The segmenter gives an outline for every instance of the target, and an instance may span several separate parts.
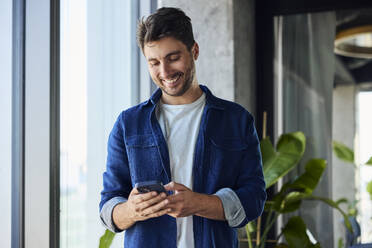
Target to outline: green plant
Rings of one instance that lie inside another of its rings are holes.
[[[339,159],[344,161],[348,163],[354,165],[352,166],[357,167],[359,166],[355,160],[354,151],[343,143],[337,141],[333,141],[333,150],[335,154]],[[370,195],[370,199],[372,200],[372,179],[367,185],[366,189],[367,191]],[[368,161],[364,163],[364,165],[371,166],[372,166],[372,156]]]
[[[343,216],[347,226],[351,231],[351,226],[346,213],[341,210],[339,206],[344,200],[334,201],[330,199],[313,195],[313,192],[317,185],[326,167],[326,161],[323,159],[310,159],[305,166],[305,172],[296,178],[290,180],[282,186],[274,196],[265,204],[266,220],[261,229],[260,221],[249,223],[249,226],[245,228],[249,247],[253,247],[252,239],[251,237],[253,232],[259,233],[263,228],[262,237],[260,234],[256,236],[256,247],[264,248],[267,240],[267,234],[281,214],[293,212],[299,209],[303,200],[315,200],[320,201],[339,211]],[[304,153],[306,145],[306,140],[305,135],[301,132],[295,132],[293,133],[283,134],[279,139],[275,150],[269,138],[264,138],[261,142],[261,147],[264,175],[267,188],[275,184],[278,180],[282,178],[298,165]],[[306,232],[306,225],[300,216],[295,216],[290,219],[274,242],[276,242],[283,234],[288,244],[277,244],[277,247],[320,247],[320,243],[312,244]],[[257,225],[256,229],[249,227],[253,225]]]
[[[115,236],[115,233],[112,232],[106,229],[105,233],[101,236],[99,244],[99,248],[108,248],[110,247]]]
[[[358,165],[355,159],[354,151],[343,143],[337,141],[333,141],[333,151],[336,156],[337,157],[341,160],[353,165],[355,169],[356,167],[357,169]],[[346,198],[344,202],[348,204],[348,215],[351,216],[356,217],[357,213],[357,209],[356,204],[359,202],[356,200],[349,202]],[[367,185],[366,191],[370,194],[370,198],[372,201],[372,179]],[[339,248],[344,247],[344,244],[342,238],[340,238],[338,246]],[[365,163],[363,164],[367,165],[372,165],[372,157]]]

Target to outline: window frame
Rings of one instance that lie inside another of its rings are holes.
[[[25,197],[24,188],[25,179],[24,172],[25,160],[24,162],[25,153],[24,149],[25,139],[24,133],[25,129],[25,53],[25,0],[13,0],[12,19],[12,75],[12,161],[11,200],[12,215],[11,218],[11,246],[14,247],[20,248],[24,247],[25,232],[24,201]]]
[[[25,0],[13,0],[13,13],[12,84],[12,123],[13,127],[12,136],[12,246],[21,248],[34,246],[60,248],[60,105],[60,0],[30,0],[26,4]],[[136,66],[133,69],[132,92],[133,96],[132,105],[148,98],[155,87],[151,80],[147,69],[147,65],[143,63],[143,55],[133,39],[131,59]],[[157,6],[157,1],[150,0],[144,1],[131,0],[132,9],[131,32],[135,34],[138,19],[154,11]],[[37,184],[44,182],[43,193],[38,192]],[[35,49],[42,51],[40,55],[36,53]],[[38,196],[38,200],[33,200],[34,196]],[[39,215],[42,210],[43,216]],[[40,44],[45,44],[41,48]],[[33,140],[38,145],[33,144]]]

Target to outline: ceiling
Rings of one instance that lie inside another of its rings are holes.
[[[336,57],[336,71],[335,84],[349,84],[354,83],[359,84],[367,82],[372,82],[372,59],[356,58],[348,57],[339,55],[335,55]],[[360,9],[358,10],[350,10],[336,11],[336,25],[337,23],[336,32],[344,31],[343,30],[359,26],[372,25],[372,9]]]

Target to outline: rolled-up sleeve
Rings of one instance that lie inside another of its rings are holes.
[[[244,209],[238,197],[234,191],[232,189],[228,188],[223,188],[221,189],[214,194],[219,197],[222,202],[223,207],[224,211],[225,217],[230,227],[236,227],[240,225],[245,219],[246,217]]]
[[[113,221],[112,215],[114,207],[119,204],[127,201],[127,199],[123,197],[114,197],[106,202],[103,206],[100,212],[100,216],[102,223],[106,228],[115,233],[116,233],[123,231],[118,228],[116,226]]]

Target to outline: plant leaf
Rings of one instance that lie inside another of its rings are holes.
[[[264,139],[263,146],[263,161],[265,161],[263,166],[265,182],[266,182],[266,189],[272,185],[277,182],[280,178],[284,176],[296,166],[302,157],[305,150],[306,142],[305,135],[301,132],[295,132],[293,133],[283,134],[280,138],[277,145],[277,151],[274,157],[273,148],[269,148],[270,143]]]
[[[277,245],[273,248],[288,248],[290,247],[286,244],[281,243]]]
[[[276,210],[278,209],[274,208],[274,209],[279,212],[284,211],[285,204],[290,205],[288,204],[293,204],[296,202],[304,200],[318,200],[323,202],[331,207],[332,207],[339,211],[343,217],[346,227],[352,232],[351,224],[347,215],[339,206],[339,204],[343,202],[343,199],[339,200],[338,202],[334,202],[334,201],[328,198],[316,196],[310,194],[299,192],[291,192],[282,200],[281,205],[283,209]],[[371,186],[371,191],[372,189],[372,181],[370,182]],[[276,196],[277,197],[279,196],[277,194],[274,198],[274,200]]]
[[[278,212],[280,212],[282,208],[284,199],[285,199],[286,195],[284,190],[274,195],[271,201],[271,203],[268,207],[268,210],[274,210]]]
[[[289,201],[293,199],[292,198],[290,195],[288,198],[289,192],[288,194],[288,189],[290,189],[290,184],[291,183],[287,182],[281,188],[279,192],[274,195],[270,201],[266,201],[265,206],[265,211],[268,212],[269,210],[273,210],[278,212],[282,212],[283,211],[288,212],[284,209],[286,206],[286,202],[283,201],[285,200]],[[290,204],[292,203],[287,203],[287,205]],[[286,198],[287,196],[287,200]]]
[[[306,226],[304,222],[301,217],[297,216],[293,216],[295,217],[291,217],[285,226],[283,230],[283,233],[287,242],[288,242],[289,248],[298,248],[302,247],[306,248],[315,247],[320,247],[319,243],[315,244],[312,244],[306,232]]]
[[[104,234],[104,235],[101,236],[99,244],[99,248],[108,248],[110,247],[113,240],[115,236],[115,233],[112,232],[108,230],[106,230]]]
[[[370,194],[370,198],[372,201],[372,180],[367,184],[367,188],[366,188],[368,193]]]
[[[294,132],[281,135],[277,145],[277,151],[280,153],[287,153],[297,155],[297,154],[301,154],[305,151],[306,139],[306,138],[303,132],[297,131],[299,132]]]
[[[290,186],[293,188],[298,188],[303,189],[305,193],[311,194],[316,187],[326,167],[327,162],[323,159],[312,159],[307,162],[307,163],[305,167],[305,172],[293,182]]]
[[[266,201],[264,207],[264,211],[267,212],[273,209],[274,207],[274,203],[276,202],[272,201]]]
[[[254,221],[250,221],[245,227],[247,232],[248,231],[251,233],[256,231],[256,222]]]
[[[372,157],[364,164],[367,165],[372,165]]]
[[[306,199],[313,200],[319,200],[334,208],[339,211],[342,215],[344,219],[345,224],[349,231],[352,232],[352,227],[348,217],[346,213],[341,209],[337,203],[332,200],[328,198],[311,195],[307,197],[306,198]]]
[[[338,243],[338,248],[344,248],[345,247],[344,243],[343,238],[339,238]]]
[[[276,157],[276,153],[272,144],[269,138],[270,137],[266,137],[266,138],[261,140],[260,145],[260,147],[262,155],[262,160],[263,166],[267,165],[269,160],[273,159]]]
[[[290,193],[286,195],[286,196],[282,202],[281,207],[279,212],[283,213],[287,213],[292,212],[296,210],[301,206],[302,200],[303,199],[307,197],[308,196],[300,192],[290,192]]]
[[[334,141],[333,142],[333,150],[336,156],[340,159],[346,162],[348,162],[354,164],[354,154],[353,150],[348,147],[340,142]]]
[[[305,172],[300,176],[292,183],[287,183],[283,186],[281,190],[273,199],[274,203],[272,207],[277,211],[281,213],[285,213],[292,212],[298,209],[301,205],[302,200],[310,196],[313,191],[316,187],[323,173],[326,166],[326,161],[322,159],[312,159],[305,165]],[[288,193],[289,194],[285,193],[291,188],[296,190]]]

